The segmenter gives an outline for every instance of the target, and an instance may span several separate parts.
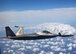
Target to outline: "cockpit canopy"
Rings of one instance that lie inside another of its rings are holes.
[[[46,34],[51,33],[49,31],[45,30],[41,32],[46,33],[48,33]]]

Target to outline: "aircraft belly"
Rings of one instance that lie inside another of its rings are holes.
[[[59,36],[60,35],[25,35],[25,36],[13,37],[9,38],[11,39],[20,40],[31,40],[42,39],[51,38]],[[70,36],[72,35],[61,35],[61,37],[63,37],[66,36],[64,37]]]
[[[44,35],[39,35],[35,36],[23,36],[17,37],[13,37],[9,38],[12,39],[23,40],[30,40],[39,39],[43,39],[56,37],[57,36],[52,36],[48,35],[50,36]]]

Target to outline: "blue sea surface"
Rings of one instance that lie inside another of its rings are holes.
[[[69,37],[57,37],[46,39],[32,40],[14,40],[6,38],[0,38],[0,53],[3,54],[76,54],[76,34],[75,36]]]

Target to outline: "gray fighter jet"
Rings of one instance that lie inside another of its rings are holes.
[[[6,26],[5,28],[6,32],[6,36],[11,39],[20,40],[31,40],[42,39],[51,38],[59,36],[65,37],[70,36],[74,36],[72,35],[61,35],[61,33],[57,34],[54,34],[50,32],[45,30],[41,32],[39,32],[28,34],[24,34],[24,30],[23,27],[19,27],[19,29],[16,34],[13,32],[9,26]],[[16,25],[16,27],[17,27],[17,26]]]

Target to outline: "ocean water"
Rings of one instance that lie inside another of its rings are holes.
[[[75,36],[69,37],[57,37],[46,39],[32,40],[14,40],[6,38],[0,38],[0,53],[3,54],[76,54],[76,34]]]

